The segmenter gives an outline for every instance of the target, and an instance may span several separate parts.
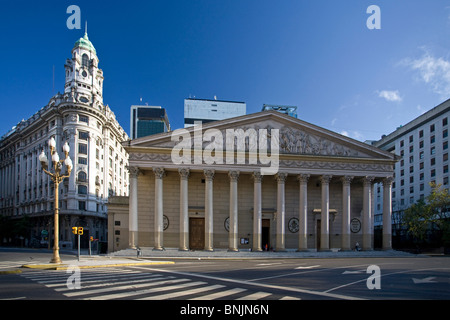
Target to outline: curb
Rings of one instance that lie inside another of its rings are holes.
[[[19,269],[14,269],[16,270],[8,270],[0,271],[0,275],[14,274],[18,274],[23,272]]]
[[[51,265],[53,264],[27,265],[22,265],[22,268],[38,269],[45,270],[66,270],[74,266],[78,267],[80,269],[99,268],[112,267],[135,266],[153,265],[170,264],[175,264],[171,261],[163,262],[159,261],[157,262],[150,262],[128,263],[117,263],[109,264],[87,265],[82,265],[80,266],[75,264]]]

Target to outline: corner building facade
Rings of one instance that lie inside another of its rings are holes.
[[[118,122],[113,111],[103,103],[103,72],[99,67],[99,60],[94,47],[86,34],[76,42],[71,51],[71,58],[66,60],[64,93],[58,93],[50,99],[49,103],[28,119],[22,121],[0,139],[0,215],[16,220],[25,217],[30,219],[31,230],[27,238],[32,246],[44,245],[45,239],[42,232],[46,230],[52,242],[55,192],[59,192],[59,243],[62,249],[70,249],[77,246],[76,236],[72,234],[71,228],[75,226],[84,227],[85,232],[81,240],[81,247],[88,248],[89,235],[101,241],[107,241],[107,200],[109,196],[117,195],[121,196],[128,195],[128,156],[121,144],[128,136]],[[44,150],[48,159],[52,159],[47,140],[55,138],[57,151],[62,158],[62,147],[66,141],[70,147],[69,153],[74,165],[71,175],[62,182],[57,190],[48,175],[43,172],[38,155]],[[2,239],[6,245],[14,245],[7,240]]]
[[[157,250],[173,247],[183,250],[211,250],[218,249],[259,251],[266,250],[353,250],[357,241],[364,250],[373,250],[373,186],[375,182],[383,182],[389,191],[391,185],[396,156],[390,153],[275,111],[267,111],[204,124],[201,129],[194,127],[185,129],[193,138],[189,145],[202,145],[205,151],[211,146],[212,139],[207,132],[222,133],[224,149],[227,130],[232,129],[244,131],[266,129],[268,133],[278,128],[279,136],[279,166],[277,172],[271,175],[261,173],[261,165],[250,162],[249,141],[244,144],[245,163],[237,164],[238,153],[233,148],[234,165],[224,159],[227,150],[223,152],[223,160],[210,163],[195,161],[179,164],[174,164],[172,152],[181,140],[166,133],[132,140],[122,143],[129,154],[130,193],[129,198],[129,248],[148,247]],[[391,249],[391,193],[385,192],[383,249]]]

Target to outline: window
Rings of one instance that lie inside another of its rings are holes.
[[[84,116],[80,115],[79,117],[79,121],[82,122],[84,122],[88,124],[89,122],[89,118],[88,116]]]
[[[424,179],[424,173],[422,173],[424,172],[420,173],[420,176],[419,178],[422,182]]]
[[[424,162],[421,162],[419,165],[420,170],[424,169]]]
[[[78,201],[79,209],[80,210],[84,210],[85,212],[86,208],[86,202],[84,201]]]
[[[424,158],[424,153],[422,150],[419,154],[419,158],[422,159]]]
[[[444,129],[446,130],[443,130],[443,138],[449,137],[448,136],[448,129]]]
[[[409,148],[409,152],[412,153],[414,149],[412,144]]]
[[[447,161],[448,159],[448,153],[444,153],[446,154],[443,154],[443,161]]]
[[[448,141],[444,141],[446,142],[443,142],[443,150],[449,149],[448,148]]]
[[[79,131],[79,139],[82,140],[88,140],[89,136],[89,133],[84,131]]]
[[[87,180],[87,176],[85,172],[84,171],[80,171],[78,174],[78,182],[86,182]]]
[[[446,126],[448,123],[448,118],[446,117],[447,118],[443,118],[442,123],[443,126]]]
[[[430,161],[430,162],[432,166],[435,165],[435,158],[431,158]]]
[[[86,195],[87,193],[87,186],[81,185],[79,185],[78,188],[78,194],[81,195]]]
[[[430,176],[431,174],[431,177],[435,177],[436,173],[435,169],[432,169],[431,172]]]
[[[400,143],[400,147],[403,147],[404,145],[404,140],[401,140]]]
[[[412,143],[413,141],[413,136],[412,134],[409,138],[409,142]]]
[[[409,161],[409,163],[413,163],[414,161],[413,156],[410,156]]]
[[[430,138],[430,144],[435,143],[435,135],[432,135]]]
[[[84,67],[88,67],[89,65],[89,58],[87,54],[83,54],[82,57],[82,66]]]
[[[78,164],[88,165],[87,164],[87,158],[82,157],[78,157]]]
[[[419,138],[422,138],[423,136],[423,130],[420,130],[419,133]]]
[[[445,165],[443,168],[443,173],[448,173],[449,172],[448,169],[448,165]]]
[[[423,148],[424,146],[424,142],[422,139],[419,143],[419,148]]]
[[[78,146],[78,152],[79,154],[83,154],[87,155],[87,144],[79,143]]]
[[[435,147],[434,146],[430,148],[430,154],[433,155],[435,154]]]
[[[414,167],[412,166],[410,166],[410,171],[409,169],[410,173],[412,173],[414,172]]]
[[[420,191],[424,191],[424,185],[422,182],[420,185]]]
[[[433,124],[431,125],[430,126],[430,132],[434,132],[435,130],[435,125]]]

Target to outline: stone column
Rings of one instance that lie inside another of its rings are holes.
[[[188,180],[190,173],[190,169],[186,168],[179,168],[180,180],[180,236],[179,251],[185,251],[189,250],[189,228],[188,205]]]
[[[165,174],[164,168],[152,168],[155,175],[155,205],[154,228],[154,250],[163,250],[163,190],[163,178]]]
[[[372,216],[371,218],[372,212],[372,182],[374,179],[374,177],[365,176],[363,182],[363,193],[364,191],[363,198],[363,239],[362,250],[372,250],[372,233],[373,235],[372,226]]]
[[[262,238],[261,234],[262,230],[262,198],[261,185],[263,176],[260,171],[255,171],[252,176],[254,180],[254,197],[253,220],[253,251],[262,251]]]
[[[307,228],[307,212],[308,208],[307,201],[307,185],[310,175],[306,174],[298,174],[298,178],[300,186],[299,197],[299,240],[298,251],[308,251],[307,240],[308,235]]]
[[[342,226],[341,251],[350,251],[351,249],[350,239],[351,235],[350,231],[351,207],[350,184],[354,177],[352,176],[345,176],[341,178],[343,188],[342,191],[342,202],[343,206],[342,211]]]
[[[230,216],[229,233],[229,251],[238,251],[238,187],[239,171],[229,171],[228,175],[230,179],[230,207],[229,212]]]
[[[135,249],[138,244],[138,175],[142,172],[136,167],[128,167],[129,173],[130,190],[129,193],[129,247]]]
[[[392,250],[392,187],[393,177],[388,177],[383,180],[383,238],[382,242],[383,250]]]
[[[287,173],[278,173],[275,177],[277,180],[277,215],[276,220],[277,218],[276,241],[276,251],[285,251],[285,182],[288,175]]]
[[[330,251],[329,236],[329,183],[332,177],[331,175],[325,175],[321,177],[322,192],[321,195],[321,236],[320,240],[321,244],[320,249],[322,251]]]
[[[204,170],[205,180],[205,251],[213,251],[213,182],[215,171],[213,170]]]

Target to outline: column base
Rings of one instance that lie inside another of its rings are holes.
[[[156,247],[151,250],[153,251],[165,251],[165,248],[161,247]]]
[[[179,248],[178,251],[189,251],[189,249],[187,248]]]
[[[214,250],[213,248],[205,248],[204,251],[211,252],[215,251]]]
[[[302,249],[297,249],[296,252],[310,252],[310,250],[306,248],[307,249],[304,248]]]
[[[234,248],[230,248],[226,251],[231,252],[239,252],[239,249]]]

